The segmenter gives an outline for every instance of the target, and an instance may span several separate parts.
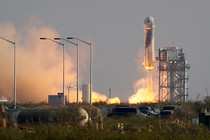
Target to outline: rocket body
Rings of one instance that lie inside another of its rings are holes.
[[[149,16],[150,17],[147,17],[144,21],[144,36],[145,52],[144,61],[144,65],[147,70],[151,70],[154,69],[155,65],[155,61],[154,46],[154,29],[155,27],[154,22],[154,18]]]

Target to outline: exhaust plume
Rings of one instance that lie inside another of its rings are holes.
[[[157,71],[153,70],[148,71],[148,69],[145,73],[145,69],[142,67],[141,67],[142,65],[143,64],[139,63],[139,68],[141,68],[143,69],[139,69],[141,73],[143,73],[147,76],[144,76],[138,80],[138,81],[134,83],[134,89],[135,93],[131,96],[129,97],[128,102],[132,104],[140,103],[145,102],[157,102],[158,98],[157,94],[158,92],[158,82],[156,78],[154,77],[157,77]],[[141,60],[137,62],[142,62],[142,57],[143,52],[141,50],[139,53],[139,59],[137,60]]]
[[[59,92],[62,92],[63,65],[62,60],[63,55],[62,52],[62,47],[55,43],[49,40],[40,40],[40,37],[45,37],[53,39],[55,37],[59,37],[59,34],[50,26],[43,25],[39,19],[33,19],[27,24],[22,28],[17,29],[12,23],[0,23],[0,30],[1,36],[8,39],[16,42],[16,68],[17,98],[17,102],[36,102],[47,101],[48,95],[55,95]],[[13,53],[13,46],[9,43],[3,40],[0,40],[0,95],[5,97],[8,99],[13,100],[13,79],[14,75],[13,68],[14,70]],[[68,48],[69,43],[68,45],[65,45],[65,94],[68,98],[69,93],[69,102],[76,102],[76,89],[71,89],[68,94],[67,85],[76,86],[76,57],[74,52],[77,51],[72,47]],[[85,73],[85,77],[87,77],[87,65],[89,49],[87,46],[80,45],[81,49],[80,49],[80,83],[84,77],[81,73]],[[104,95],[93,91],[92,100],[93,102],[106,101],[107,97]],[[79,101],[82,102],[82,93],[83,92],[79,91]]]
[[[57,32],[53,28],[49,26],[43,26],[40,22],[36,22],[32,21],[21,29],[19,31],[13,24],[9,23],[0,24],[0,28],[1,36],[10,40],[14,40],[16,43],[16,71],[17,93],[17,101],[20,102],[31,101],[35,102],[46,101],[48,94],[55,94],[62,91],[62,48],[55,43],[48,40],[42,41],[38,38],[43,37],[53,38],[59,36]],[[1,69],[0,76],[0,82],[1,80],[0,89],[0,94],[10,99],[13,99],[13,46],[7,42],[0,40],[0,57],[1,55],[0,64]],[[65,84],[71,84],[75,85],[76,77],[76,73],[74,69],[74,65],[70,56],[65,52]]]

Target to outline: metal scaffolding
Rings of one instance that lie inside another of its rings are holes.
[[[159,49],[159,58],[158,56],[159,65],[158,70],[159,68],[159,97],[161,101],[168,101],[172,102],[181,101],[185,102],[187,100],[188,94],[188,90],[187,85],[188,77],[187,72],[190,68],[190,67],[186,60],[183,52],[182,49],[178,49],[177,47],[168,47],[164,49]]]

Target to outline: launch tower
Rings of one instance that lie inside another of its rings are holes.
[[[185,56],[182,50],[183,49],[179,49],[176,47],[170,46],[163,49],[159,49],[159,55],[158,59],[159,63],[158,70],[159,68],[159,95],[160,101],[165,101],[167,100],[171,102],[181,101],[185,102],[187,100],[188,94],[188,90],[187,85],[188,77],[187,72],[190,68],[190,67],[185,58]]]

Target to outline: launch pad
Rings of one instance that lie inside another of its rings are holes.
[[[187,72],[190,68],[190,66],[187,62],[185,58],[185,56],[182,50],[183,49],[179,49],[176,47],[170,46],[163,49],[159,49],[159,56],[158,58],[159,64],[158,68],[159,72],[159,97],[160,101],[167,101],[172,102],[181,101],[185,102],[187,100],[188,94],[188,90],[187,85],[188,77]]]
[[[171,44],[169,44],[169,46],[163,49],[159,49],[158,56],[156,60],[158,61],[156,64],[157,68],[159,72],[159,90],[158,88],[159,101],[167,101],[172,102],[181,101],[185,102],[187,100],[188,94],[188,90],[187,85],[188,77],[187,72],[190,68],[190,67],[185,58],[185,54],[183,53],[182,49],[179,49]],[[155,27],[154,18],[150,16],[148,16],[144,21],[144,41],[145,49],[144,62],[143,64],[146,70],[150,70],[148,72],[154,69],[155,68],[154,37],[154,32]],[[147,82],[147,92],[149,88],[151,92],[152,94],[153,92],[153,86],[149,86],[153,84],[153,82],[151,81],[152,82]],[[147,77],[147,81],[152,78]]]

